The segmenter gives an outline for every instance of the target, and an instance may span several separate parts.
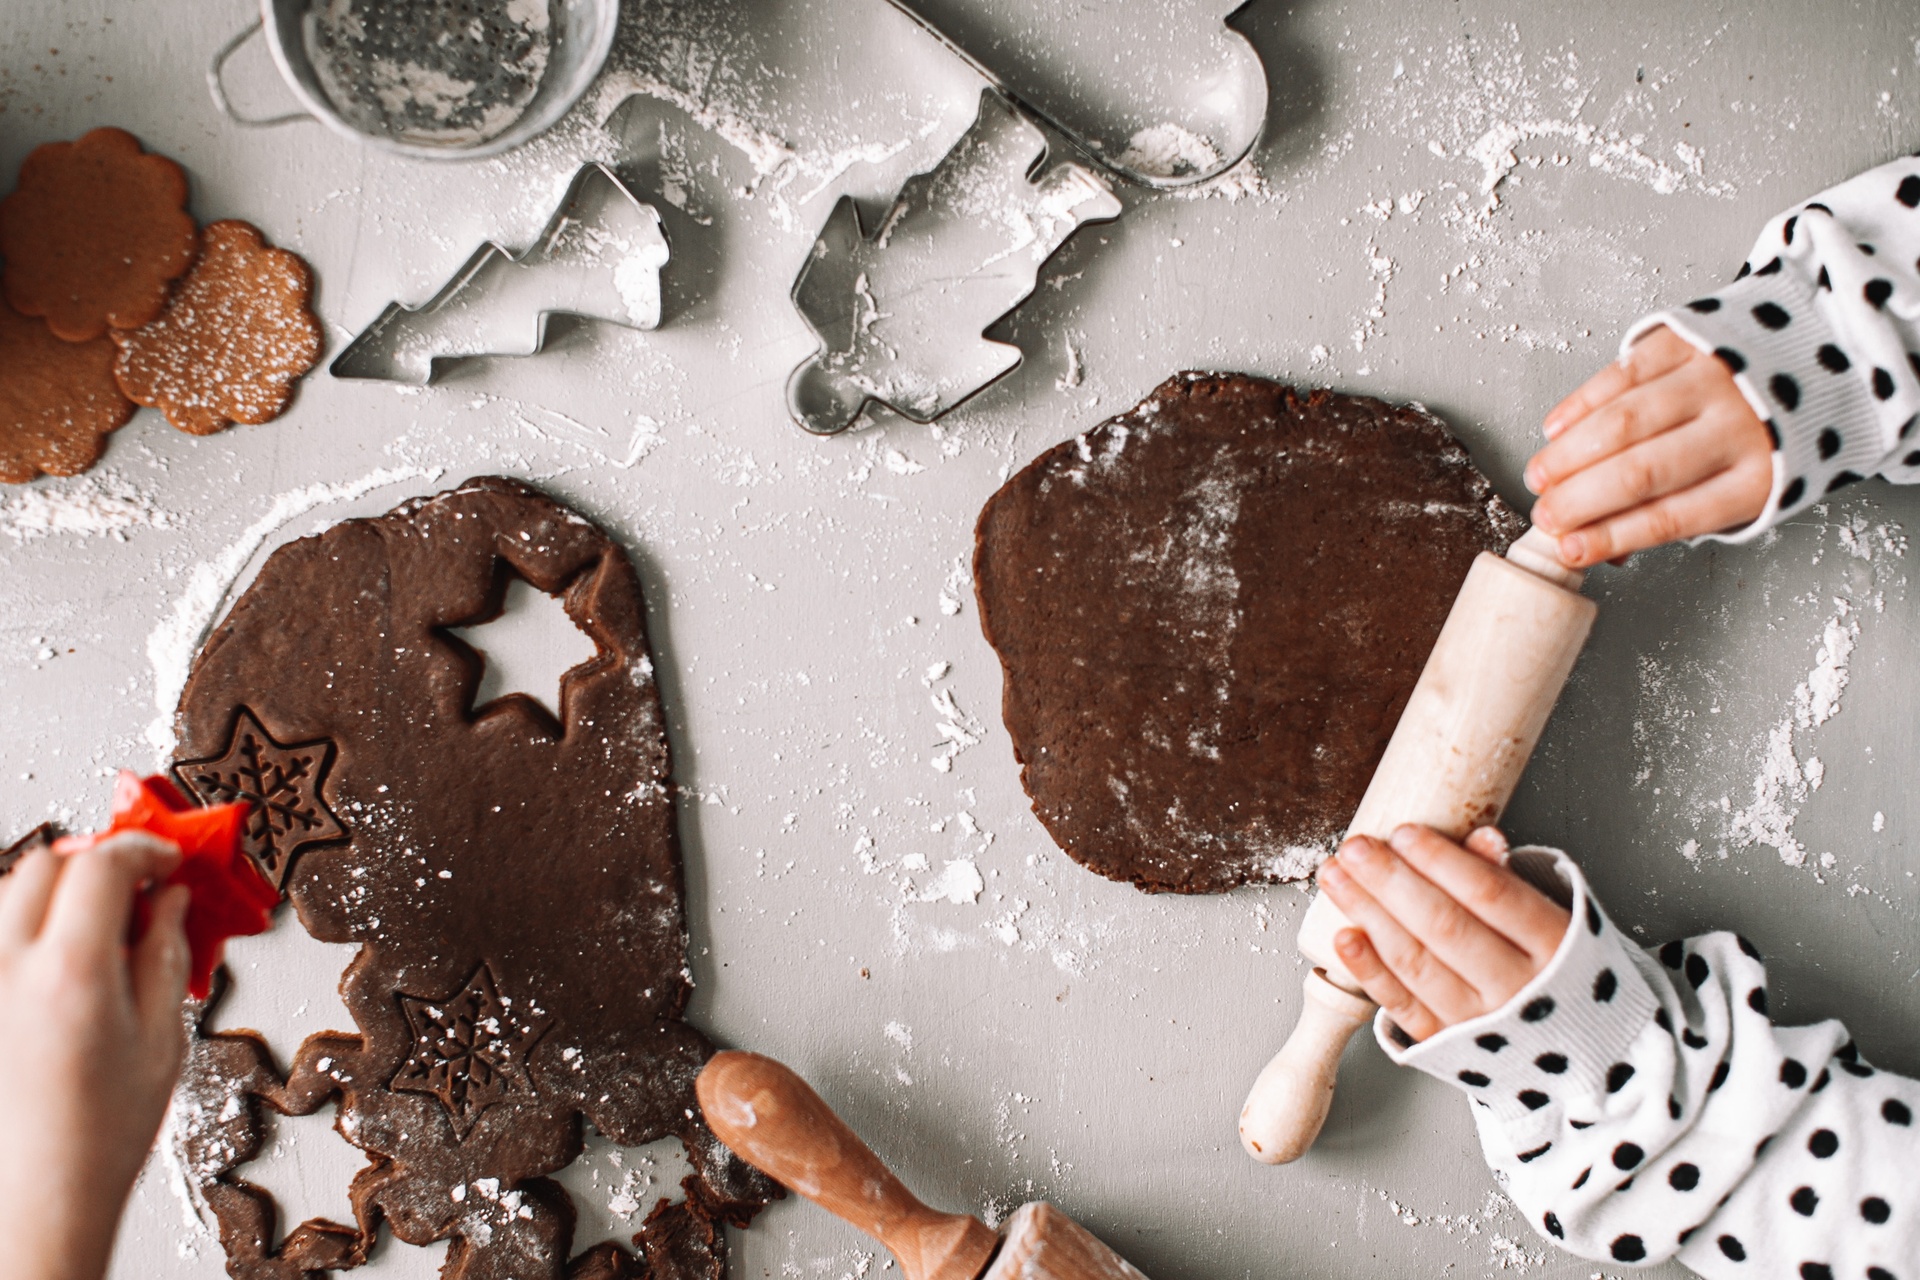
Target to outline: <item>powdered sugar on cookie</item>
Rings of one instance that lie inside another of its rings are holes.
[[[319,325],[308,309],[312,278],[304,261],[290,252],[269,247],[256,227],[228,219],[205,227],[201,257],[158,318],[139,330],[113,333],[121,351],[113,369],[123,392],[136,403],[162,409],[174,427],[194,435],[210,435],[233,423],[261,424],[279,416],[291,399],[293,383],[315,365],[323,346]]]

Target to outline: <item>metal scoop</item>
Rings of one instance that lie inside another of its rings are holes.
[[[895,6],[1020,107],[1062,135],[1094,163],[1126,181],[1157,189],[1176,189],[1209,181],[1237,165],[1257,144],[1265,124],[1270,94],[1261,58],[1244,37],[1224,24],[1241,6],[1230,0],[1213,0],[1211,7],[1223,10],[1217,27],[1198,5],[1193,31],[1166,32],[1164,20],[1115,44],[1084,39],[1091,28],[1109,32],[1139,23],[1139,0],[1078,0],[1073,4],[1007,6],[975,0],[889,0]],[[992,66],[973,52],[991,50]]]

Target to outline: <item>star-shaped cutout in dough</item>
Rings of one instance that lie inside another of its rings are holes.
[[[283,889],[294,855],[307,846],[344,839],[349,834],[322,798],[322,786],[333,759],[334,745],[323,739],[288,746],[273,740],[249,709],[240,708],[229,745],[223,756],[177,763],[174,773],[187,792],[201,804],[248,803],[251,807],[243,834],[244,849],[258,863],[276,889]]]
[[[510,1011],[510,1001],[500,998],[491,968],[483,962],[460,991],[441,1001],[396,993],[413,1035],[412,1052],[390,1084],[396,1092],[424,1093],[440,1099],[459,1140],[463,1141],[485,1110],[515,1093],[535,1091],[525,1059],[549,1024],[519,1022]]]
[[[595,642],[568,614],[562,597],[539,590],[517,574],[507,574],[499,613],[488,621],[447,630],[480,656],[483,666],[472,704],[477,716],[510,696],[524,697],[546,714],[555,729],[563,724],[563,687],[567,673],[596,657],[599,651]]]

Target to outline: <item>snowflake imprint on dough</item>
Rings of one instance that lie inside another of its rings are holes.
[[[252,806],[243,835],[245,848],[277,888],[282,890],[295,853],[308,846],[345,839],[347,830],[326,805],[320,791],[334,757],[334,743],[324,739],[284,746],[270,736],[248,708],[239,711],[226,753],[219,757],[183,762],[175,766],[176,777],[195,800],[204,805],[245,802]]]
[[[485,1109],[521,1090],[536,1092],[524,1060],[550,1024],[516,1023],[509,1010],[510,1001],[500,998],[491,967],[483,963],[460,990],[442,1001],[395,993],[413,1033],[412,1053],[390,1084],[396,1092],[424,1093],[439,1098],[459,1139],[463,1141]]]

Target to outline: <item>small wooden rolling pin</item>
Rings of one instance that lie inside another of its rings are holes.
[[[1456,839],[1500,818],[1591,628],[1597,606],[1578,593],[1584,575],[1559,563],[1551,537],[1531,528],[1501,557],[1484,552],[1476,558],[1348,830],[1385,840],[1401,824],[1422,823]],[[1274,1164],[1296,1160],[1312,1145],[1328,1115],[1340,1056],[1354,1032],[1372,1018],[1376,1008],[1338,959],[1333,938],[1352,923],[1329,899],[1316,893],[1300,925],[1298,948],[1316,966],[1306,979],[1302,1017],[1287,1042],[1256,1079],[1239,1119],[1240,1142],[1253,1159]]]
[[[999,1234],[971,1216],[938,1212],[919,1202],[799,1076],[778,1062],[756,1054],[732,1051],[715,1054],[697,1079],[696,1090],[709,1127],[737,1156],[881,1242],[896,1257],[907,1280],[1147,1280],[1143,1275],[1062,1212],[1045,1203],[1031,1203],[1014,1212]]]

